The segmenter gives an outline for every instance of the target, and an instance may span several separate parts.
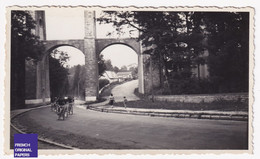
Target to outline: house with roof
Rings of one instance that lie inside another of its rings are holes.
[[[126,80],[133,79],[132,72],[130,71],[126,71],[124,72],[118,72],[117,75],[119,82],[125,81]]]
[[[117,74],[113,71],[105,71],[101,77],[99,78],[101,79],[105,79],[109,80],[110,83],[117,82],[118,80]]]

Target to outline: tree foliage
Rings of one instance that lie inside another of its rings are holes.
[[[42,51],[44,47],[38,37],[34,35],[33,31],[35,28],[35,22],[31,15],[28,11],[12,11],[11,14],[11,43],[12,51],[16,51],[19,55],[24,57],[23,59],[27,58],[31,58],[37,60],[39,60],[42,54]]]
[[[131,67],[130,66],[129,71],[131,71],[131,73],[134,79],[138,78],[138,67]]]
[[[52,98],[57,97],[62,97],[67,96],[69,92],[68,73],[68,69],[62,66],[62,65],[59,60],[51,56],[49,58],[49,68],[50,88],[51,96]]]
[[[124,25],[128,25],[133,28],[138,30],[140,34],[139,39],[142,43],[145,48],[144,54],[148,54],[152,56],[160,67],[161,73],[164,72],[164,76],[169,77],[177,73],[190,70],[191,66],[191,60],[201,54],[204,49],[202,43],[203,38],[203,34],[202,30],[198,27],[194,28],[195,24],[191,19],[191,14],[186,13],[174,12],[105,12],[106,14],[102,17],[98,19],[101,23],[112,23],[116,27],[118,31],[123,31],[122,28]],[[172,72],[170,76],[169,72]],[[191,74],[189,72],[189,77]]]
[[[105,62],[104,57],[105,56],[101,55],[99,56],[98,57],[98,66],[99,76],[102,76],[105,71],[107,70],[106,61]]]
[[[61,66],[66,68],[66,67],[70,66],[68,64],[68,62],[70,58],[69,54],[65,51],[59,50],[59,48],[57,48],[53,50],[50,54],[50,56],[58,60]]]
[[[234,92],[241,91],[248,92],[249,66],[249,13],[244,12],[242,13],[237,13],[231,12],[229,13],[209,13],[204,15],[207,26],[207,29],[210,34],[208,40],[209,46],[208,48],[210,53],[208,60],[209,69],[211,77],[214,82],[219,84],[219,91],[230,92]]]
[[[124,65],[122,67],[121,65],[120,71],[124,72],[122,71],[128,71],[127,67]]]
[[[101,23],[109,23],[113,24],[118,32],[125,32],[125,26],[131,27],[130,34],[134,30],[138,30],[139,34],[138,40],[142,42],[142,46],[147,49],[142,53],[149,54],[155,63],[159,67],[161,86],[164,81],[170,83],[171,91],[178,82],[186,79],[187,81],[198,80],[193,78],[191,70],[194,67],[198,67],[208,63],[210,75],[209,83],[213,83],[213,85],[218,85],[213,92],[246,91],[248,82],[248,17],[248,13],[232,12],[162,12],[140,11],[106,11],[103,16],[97,20]],[[203,57],[207,49],[209,53],[207,58]],[[231,84],[231,86],[225,90],[220,87],[226,87]],[[192,82],[188,82],[185,86],[192,84]],[[200,82],[193,82],[198,84],[199,89]],[[187,90],[181,93],[189,93]],[[198,68],[198,77],[200,77]]]
[[[49,69],[50,87],[51,96],[52,98],[57,97],[61,97],[68,96],[69,94],[69,83],[68,76],[69,74],[68,65],[67,63],[70,57],[69,56],[67,52],[63,51],[62,51],[57,48],[52,51],[49,56]]]
[[[106,70],[111,71],[113,71],[113,67],[112,63],[110,59],[106,60],[105,60],[104,64],[105,62],[105,66]]]
[[[75,96],[81,99],[84,99],[85,87],[86,71],[86,70],[85,66],[79,65],[77,65],[70,68],[69,69],[69,86],[70,90],[69,95],[71,96]]]
[[[113,69],[115,73],[117,73],[121,70],[116,66],[114,66]]]

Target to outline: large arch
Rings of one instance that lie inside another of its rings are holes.
[[[36,70],[36,93],[35,97],[39,100],[27,100],[26,103],[28,104],[32,104],[41,102],[45,103],[50,101],[51,94],[50,90],[50,86],[49,67],[49,56],[48,56],[51,51],[59,47],[66,46],[74,47],[75,48],[79,50],[85,55],[84,50],[84,45],[83,40],[54,40],[50,41],[44,41],[45,46],[45,50],[42,57],[40,61],[37,61]]]

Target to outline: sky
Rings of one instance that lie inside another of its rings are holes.
[[[111,59],[111,62],[113,66],[118,66],[116,67],[121,68],[123,66],[128,66],[130,64],[136,63],[137,65],[138,56],[137,58],[137,53],[131,48],[125,45],[121,44],[115,44],[117,45],[112,45],[104,49],[101,53],[104,57],[105,60]]]
[[[68,63],[67,62],[69,68],[70,67],[80,64],[78,65],[84,65],[85,63],[85,56],[81,51],[76,48],[68,46],[63,46],[56,48],[61,51],[67,52],[69,57],[70,57]]]
[[[47,40],[54,40],[77,39],[84,39],[84,10],[80,9],[74,9],[70,8],[66,9],[62,8],[62,9],[57,8],[55,9],[45,11],[46,25],[46,32]],[[137,63],[137,55],[134,50],[129,47],[125,45],[121,45],[115,44],[117,45],[112,45],[106,48],[100,53],[104,55],[104,59],[110,59],[113,66],[122,67],[120,66],[126,65],[126,66],[130,64]],[[58,48],[60,50],[68,52],[69,56],[71,57],[68,63],[71,67],[78,64],[85,65],[84,56],[81,51],[72,47],[64,47],[66,46]],[[99,25],[97,22],[96,27],[96,34],[97,38],[119,38],[115,35],[111,37],[105,36],[110,32],[116,30],[110,25]],[[129,34],[121,35],[122,39],[123,38],[129,37]],[[100,16],[101,12],[96,12],[96,17]]]

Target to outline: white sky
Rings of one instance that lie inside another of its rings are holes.
[[[76,39],[84,39],[84,10],[80,9],[65,8],[59,9],[61,8],[55,8],[57,9],[45,10],[46,24],[46,32],[47,40],[55,40]],[[126,65],[126,66],[130,64],[137,63],[137,55],[134,50],[127,46],[123,45],[111,45],[102,51],[105,59],[110,59],[113,66],[122,67],[120,66]],[[82,65],[86,63],[81,59],[85,59],[81,56],[83,55],[81,51],[72,47],[60,47],[59,50],[67,51],[71,58],[70,57],[69,66],[80,64]],[[102,25],[96,24],[96,34],[97,38],[119,38],[115,35],[111,37],[106,37],[107,33],[116,30],[110,25]],[[123,38],[129,37],[129,34],[121,35],[122,39]],[[101,12],[96,12],[97,18]]]
[[[74,39],[83,39],[84,37],[84,12],[79,10],[73,9],[64,9],[66,8],[61,9],[57,8],[57,9],[46,10],[45,13],[46,22],[46,26],[47,40],[55,40]]]
[[[68,62],[69,67],[71,67],[79,64],[80,65],[84,65],[85,63],[85,57],[83,53],[79,50],[76,48],[68,46],[60,46],[62,47],[58,47],[58,50],[64,51],[68,53],[68,55],[70,58]]]
[[[131,48],[125,45],[121,44],[114,44],[116,45],[112,45],[104,49],[101,53],[103,55],[105,60],[111,59],[111,61],[112,65],[117,66],[119,68],[120,68],[125,65],[125,66],[129,66],[127,65],[135,63],[137,64],[138,56],[137,58],[137,53]]]

